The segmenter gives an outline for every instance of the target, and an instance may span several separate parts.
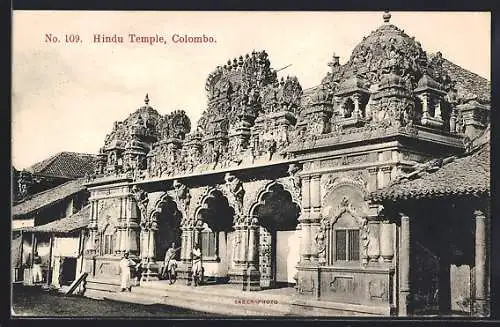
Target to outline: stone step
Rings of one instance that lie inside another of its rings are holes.
[[[153,297],[163,297],[169,300],[173,300],[174,306],[176,301],[184,301],[190,303],[198,303],[201,307],[212,306],[222,309],[221,313],[228,309],[247,315],[251,313],[263,316],[281,316],[290,314],[291,308],[290,303],[283,301],[268,298],[266,303],[266,299],[253,295],[251,299],[243,295],[242,293],[235,295],[222,292],[216,294],[212,291],[208,290],[209,286],[194,288],[187,287],[164,289],[140,286],[132,288],[132,293]],[[207,290],[202,290],[204,288]]]
[[[137,303],[145,305],[157,304],[161,304],[184,308],[196,311],[211,313],[218,315],[241,316],[268,316],[274,314],[266,314],[265,312],[252,310],[245,308],[233,306],[222,306],[218,303],[202,301],[195,301],[187,299],[164,297],[156,295],[148,295],[135,292],[111,292],[95,290],[88,290],[85,294],[85,296],[96,299],[117,301],[131,303]]]
[[[120,291],[120,285],[118,281],[108,280],[101,280],[97,279],[87,278],[86,281],[85,286],[86,290],[96,290],[112,292],[116,292]]]

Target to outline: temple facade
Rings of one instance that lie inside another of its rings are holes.
[[[175,241],[180,247],[179,277],[190,283],[191,252],[195,243],[201,244],[205,283],[233,283],[250,292],[277,287],[293,287],[302,299],[353,305],[360,312],[376,311],[388,315],[407,312],[400,310],[400,266],[409,259],[401,256],[402,221],[385,218],[382,204],[371,201],[367,195],[390,185],[393,180],[412,171],[417,164],[463,152],[469,141],[481,133],[489,122],[489,82],[451,63],[440,54],[428,55],[417,41],[389,22],[390,14],[384,13],[384,24],[367,36],[355,48],[345,65],[334,55],[328,71],[318,87],[304,91],[296,77],[278,78],[265,51],[254,51],[218,66],[206,79],[207,107],[195,127],[182,109],[161,116],[151,105],[147,94],[143,105],[123,121],[116,122],[99,152],[96,172],[86,183],[90,196],[90,221],[86,238],[84,268],[92,279],[116,279],[118,262],[125,251],[141,259],[148,268],[141,276],[144,282],[158,278],[158,268],[169,245]]]

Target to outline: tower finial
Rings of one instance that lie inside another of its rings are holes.
[[[148,93],[147,93],[144,100],[145,104],[148,105],[149,104],[149,100]]]
[[[388,24],[390,20],[391,16],[390,12],[388,11],[390,10],[385,10],[383,16],[384,23]]]

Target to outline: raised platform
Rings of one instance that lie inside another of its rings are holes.
[[[284,288],[265,290],[257,292],[244,292],[237,285],[227,284],[206,285],[197,287],[187,286],[181,283],[170,284],[166,281],[141,282],[141,286],[132,287],[132,292],[119,292],[119,280],[99,280],[87,279],[85,296],[95,298],[146,304],[163,304],[186,308],[193,310],[232,316],[306,316],[319,317],[352,316],[389,316],[388,312],[381,308],[323,301],[307,300],[300,297],[293,288]]]

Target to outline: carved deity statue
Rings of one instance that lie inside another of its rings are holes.
[[[141,215],[141,222],[143,222],[147,220],[147,207],[149,200],[147,192],[141,189],[136,185],[135,184],[132,188],[132,192],[140,211]]]
[[[240,179],[233,175],[229,173],[227,173],[225,177],[226,184],[229,192],[234,197],[237,213],[241,214],[242,210],[243,203],[243,199],[245,192],[242,181]]]

